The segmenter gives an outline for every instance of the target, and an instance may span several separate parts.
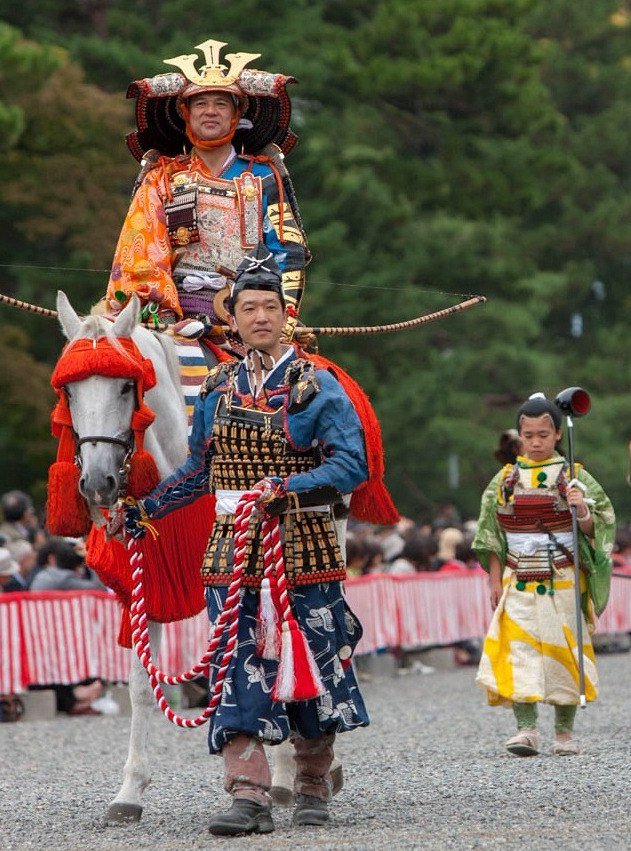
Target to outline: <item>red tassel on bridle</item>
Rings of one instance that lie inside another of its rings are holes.
[[[153,456],[144,449],[144,436],[146,428],[153,422],[156,414],[142,402],[132,415],[131,427],[134,432],[135,450],[131,457],[127,485],[127,494],[138,499],[150,492],[160,481],[159,473]]]
[[[96,375],[108,377],[134,379],[136,386],[136,408],[131,418],[130,427],[134,434],[135,452],[131,455],[128,482],[128,494],[138,499],[154,488],[159,482],[159,475],[154,459],[144,448],[144,433],[156,416],[144,402],[144,393],[157,384],[152,362],[143,356],[131,338],[115,338],[102,337],[97,340],[82,338],[66,345],[51,377],[51,383],[59,399],[51,415],[52,432],[59,440],[57,459],[49,468],[47,515],[47,527],[53,534],[77,537],[88,533],[91,521],[88,506],[79,491],[80,470],[75,462],[76,449],[74,428],[65,390],[66,385]]]
[[[81,537],[89,531],[91,520],[87,504],[79,490],[80,471],[75,462],[75,441],[70,410],[65,392],[62,390],[58,392],[59,399],[52,413],[51,422],[53,435],[59,437],[57,459],[49,468],[48,481],[47,528],[54,535]]]

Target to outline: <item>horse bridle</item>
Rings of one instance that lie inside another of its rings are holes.
[[[119,483],[118,498],[124,496],[129,472],[129,461],[134,448],[134,436],[131,430],[127,439],[103,435],[91,435],[80,438],[73,428],[73,432],[75,439],[75,460],[79,469],[82,469],[82,460],[80,452],[81,446],[86,443],[94,443],[103,442],[121,446],[126,450],[123,460],[119,469]]]
[[[121,446],[125,449],[125,454],[118,472],[120,485],[119,486],[118,497],[124,496],[129,470],[129,463],[134,447],[134,434],[130,428],[127,438],[123,438],[105,435],[92,435],[79,437],[73,425],[72,428],[75,444],[75,461],[80,470],[82,467],[82,460],[80,450],[82,445],[86,443],[97,443],[101,442]],[[67,396],[69,395],[67,389],[68,388],[64,388]]]

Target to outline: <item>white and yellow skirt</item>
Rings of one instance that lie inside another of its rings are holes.
[[[562,705],[579,704],[579,671],[576,634],[575,594],[572,568],[565,569],[554,579],[554,594],[548,594],[550,583],[545,582],[545,593],[540,593],[543,584],[535,581],[526,583],[523,590],[516,589],[516,571],[506,568],[503,579],[504,591],[493,617],[486,636],[476,681],[486,692],[489,703],[493,705],[517,702],[544,702]],[[597,698],[598,678],[588,624],[581,613],[583,625],[583,650],[586,699],[591,701]],[[581,576],[582,591],[585,577]]]

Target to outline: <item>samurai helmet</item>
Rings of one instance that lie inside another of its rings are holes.
[[[285,300],[281,280],[281,271],[271,252],[263,242],[259,242],[257,246],[248,254],[244,258],[236,270],[236,276],[231,290],[229,302],[229,310],[233,315],[236,297],[239,293],[247,289],[269,291],[278,294],[284,310]]]
[[[275,145],[286,155],[298,140],[290,128],[291,106],[286,86],[297,81],[292,77],[248,67],[261,54],[243,53],[228,53],[221,60],[221,52],[226,43],[210,39],[196,46],[204,58],[197,54],[184,54],[164,60],[167,65],[174,66],[170,72],[131,82],[126,97],[136,99],[136,129],[127,136],[127,144],[135,158],[140,162],[147,151],[154,149],[161,155],[173,157],[192,147],[187,135],[182,107],[192,95],[207,92],[228,92],[235,98],[240,118],[235,130],[233,143],[236,149],[247,154],[257,155],[269,145]]]

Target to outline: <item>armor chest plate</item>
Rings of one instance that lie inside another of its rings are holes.
[[[571,514],[567,503],[563,496],[566,479],[562,475],[565,465],[564,459],[560,459],[539,464],[518,464],[505,480],[506,485],[510,488],[510,495],[503,505],[498,506],[498,520],[505,532],[541,532],[547,530],[554,532],[567,531],[571,529]]]
[[[211,486],[213,490],[244,491],[266,476],[279,476],[283,478],[295,473],[307,472],[319,465],[318,450],[297,451],[291,444],[284,427],[284,409],[265,411],[234,405],[229,391],[220,397],[216,410],[213,431],[213,456],[211,462]],[[281,523],[281,535],[289,587],[320,582],[342,581],[345,577],[345,563],[338,544],[333,518],[329,511],[302,509],[283,516]],[[218,514],[203,562],[202,579],[205,585],[227,585],[231,582],[234,548],[234,514]],[[259,522],[250,531],[245,547],[246,565],[242,584],[253,587],[260,586],[264,571]]]
[[[317,467],[318,459],[314,451],[299,452],[292,447],[286,435],[283,419],[284,413],[282,408],[275,412],[271,412],[241,407],[228,402],[227,394],[220,396],[215,416],[213,432],[214,453],[211,464],[211,481],[214,489],[229,490],[245,490],[263,478],[269,476],[278,476],[283,478],[296,473],[306,472]]]
[[[177,173],[171,183],[172,200],[165,203],[165,211],[169,235],[173,248],[177,249],[180,257],[176,270],[176,277],[180,282],[186,275],[214,271],[219,264],[236,270],[247,250],[255,245],[262,236],[262,188],[260,179],[247,172],[232,180],[206,177],[195,170]]]

